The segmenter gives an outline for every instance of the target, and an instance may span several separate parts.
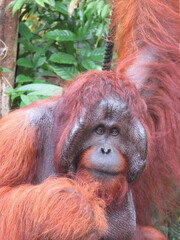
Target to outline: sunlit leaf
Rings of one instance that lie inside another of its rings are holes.
[[[102,48],[97,48],[92,51],[90,56],[91,60],[96,61],[101,61],[102,62],[104,57],[105,49],[105,47],[100,47]]]
[[[31,104],[32,103],[31,99],[27,96],[23,94],[19,97],[21,97],[21,99],[25,106]]]
[[[26,0],[17,0],[13,2],[16,4],[14,4],[12,12],[13,12],[13,14],[22,7]]]
[[[45,3],[53,7],[55,6],[55,0],[44,0],[44,4]]]
[[[46,57],[39,56],[39,55],[40,54],[36,53],[33,58],[33,63],[34,67],[38,67],[44,64],[46,60]]]
[[[57,29],[46,33],[45,36],[45,38],[52,39],[58,41],[75,41],[76,39],[76,37],[74,33],[69,30],[59,30]]]
[[[33,79],[31,77],[23,75],[24,74],[21,74],[16,77],[16,82],[18,83],[20,83],[27,82],[25,83],[29,82],[33,82]]]
[[[14,94],[16,92],[14,88],[10,87],[7,87],[5,91],[6,95],[9,95],[7,96]]]
[[[31,91],[33,92],[29,95],[41,95],[48,96],[57,95],[61,94],[62,90],[63,89],[59,86],[51,84],[27,84],[29,85],[25,85],[20,87],[15,90],[19,91],[23,91],[23,92],[27,91],[27,92]]]
[[[9,69],[2,67],[0,67],[0,72],[4,73],[2,72],[6,73],[4,72],[11,73],[13,72]]]
[[[72,80],[73,77],[79,73],[75,67],[74,66],[64,67],[55,66],[51,66],[54,71],[57,75],[63,79],[68,80]]]
[[[37,3],[43,7],[46,6],[44,4],[44,0],[35,0],[36,2]]]
[[[92,60],[88,59],[84,59],[82,62],[82,65],[85,69],[89,70],[96,69],[96,65]]]
[[[76,59],[72,55],[61,52],[57,53],[52,54],[49,60],[56,63],[69,64],[74,64],[76,65],[77,63]]]
[[[62,2],[58,1],[56,1],[55,4],[55,9],[60,12],[66,15],[68,15],[68,9]]]
[[[101,14],[102,19],[106,18],[109,13],[110,6],[111,5],[107,4],[103,7]]]
[[[16,1],[14,0],[12,1],[7,5],[6,10],[7,10],[13,7]]]

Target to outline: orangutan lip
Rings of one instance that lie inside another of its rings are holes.
[[[119,174],[119,172],[112,172],[104,171],[100,170],[102,171],[96,169],[88,168],[86,169],[92,173],[92,174],[100,176],[105,176],[103,175],[111,177],[118,176]]]

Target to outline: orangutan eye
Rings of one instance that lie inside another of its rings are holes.
[[[110,130],[110,134],[113,136],[115,136],[119,135],[119,129],[117,128],[113,128]]]
[[[105,128],[102,126],[100,126],[96,128],[95,131],[98,135],[103,135],[105,132]]]

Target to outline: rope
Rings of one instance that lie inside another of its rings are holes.
[[[110,71],[111,67],[112,57],[113,55],[114,41],[116,29],[114,25],[113,27],[113,10],[112,13],[111,18],[109,26],[108,36],[106,40],[105,52],[103,61],[102,70],[105,70]]]

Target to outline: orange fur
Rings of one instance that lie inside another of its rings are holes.
[[[29,126],[29,124],[25,119],[25,112],[20,110],[19,110],[12,113],[1,119],[0,124],[0,158],[1,162],[0,173],[0,186],[17,186],[15,185],[26,183],[31,181],[33,177],[37,163],[37,149],[35,139],[35,132],[33,128]]]
[[[166,238],[159,232],[155,229],[151,227],[138,227],[135,235],[135,240],[166,240]]]
[[[39,159],[39,150],[41,143],[37,137],[36,126],[27,119],[27,111],[33,106],[13,112],[0,120],[0,134],[1,138],[0,145],[0,160],[1,160],[0,175],[0,239],[15,240],[60,239],[64,240],[75,239],[80,240],[87,239],[91,240],[100,236],[105,232],[107,227],[106,222],[104,209],[105,205],[103,200],[96,197],[95,193],[96,185],[91,184],[91,188],[84,183],[78,184],[72,180],[65,178],[54,178],[48,179],[41,184],[35,186],[31,184],[34,176]],[[44,101],[38,103],[38,106],[44,105]]]
[[[93,194],[92,184],[90,189],[86,184],[79,186],[74,181],[66,178],[52,178],[39,185],[35,186],[26,184],[18,187],[1,187],[0,192],[0,239],[15,240],[24,240],[57,239],[68,240],[72,239],[77,240],[82,239],[94,239],[101,235],[106,229],[106,222],[104,214],[104,202]]]
[[[114,24],[119,26],[116,37],[116,48],[118,56],[115,72],[124,72],[132,83],[136,85],[140,94],[145,101],[147,106],[147,117],[145,121],[148,131],[148,156],[146,169],[138,181],[132,186],[137,215],[137,221],[142,224],[148,224],[151,222],[154,206],[156,206],[161,220],[172,214],[174,210],[178,206],[175,187],[179,193],[180,185],[180,165],[179,160],[180,138],[178,133],[180,132],[180,99],[179,95],[180,89],[180,50],[179,48],[180,34],[179,0],[174,0],[114,0]]]
[[[95,148],[91,148],[91,149],[86,150],[81,156],[78,166],[78,170],[76,176],[77,182],[79,178],[83,180],[82,181],[87,183],[88,185],[92,182],[94,182],[98,183],[96,191],[98,196],[99,196],[105,201],[106,205],[106,206],[110,206],[113,201],[113,204],[120,204],[123,200],[126,194],[128,189],[128,185],[126,180],[127,164],[123,156],[121,157],[120,172],[120,173],[112,178],[112,177],[107,178],[99,176],[99,180],[97,176],[92,174],[93,173],[87,169],[93,169],[93,166],[89,158],[89,153]]]
[[[119,65],[120,61],[127,60],[130,56],[137,57],[137,55],[146,44],[155,48],[155,50],[159,50],[160,57],[162,57],[162,52],[173,52],[179,50],[179,43],[180,31],[178,27],[180,23],[179,14],[179,0],[134,0],[114,0],[113,5],[114,10],[113,19],[114,25],[118,27],[116,35],[116,51],[118,55],[118,60],[116,61],[116,65]]]
[[[179,135],[180,129],[180,52],[179,48],[180,24],[180,18],[178,14],[178,0],[114,0],[114,16],[113,23],[117,26],[116,47],[118,58],[116,62],[116,68],[114,72],[105,72],[91,71],[81,75],[75,81],[62,96],[36,103],[24,109],[15,111],[0,121],[0,239],[15,240],[31,240],[58,239],[68,240],[99,239],[107,230],[106,215],[105,209],[107,202],[118,195],[124,196],[127,190],[127,184],[124,178],[118,178],[118,185],[116,181],[103,187],[102,195],[107,191],[104,201],[96,196],[101,185],[89,178],[88,173],[79,171],[74,181],[62,177],[61,155],[64,145],[76,121],[84,114],[84,109],[88,109],[96,103],[114,93],[127,103],[134,119],[138,118],[146,130],[148,141],[148,153],[147,166],[142,176],[131,186],[137,214],[137,222],[141,224],[150,224],[155,205],[161,219],[172,213],[177,205],[175,188],[179,190],[180,186],[180,168],[179,159],[180,139]],[[50,154],[52,149],[56,152],[50,155],[50,160],[60,178],[50,178],[37,185],[32,184],[41,167],[41,158],[45,158],[46,153]],[[155,230],[148,228],[138,227],[136,239],[163,239],[162,235]],[[54,103],[53,111],[48,111]],[[56,129],[52,135],[52,128]],[[53,112],[53,116],[48,116]]]

